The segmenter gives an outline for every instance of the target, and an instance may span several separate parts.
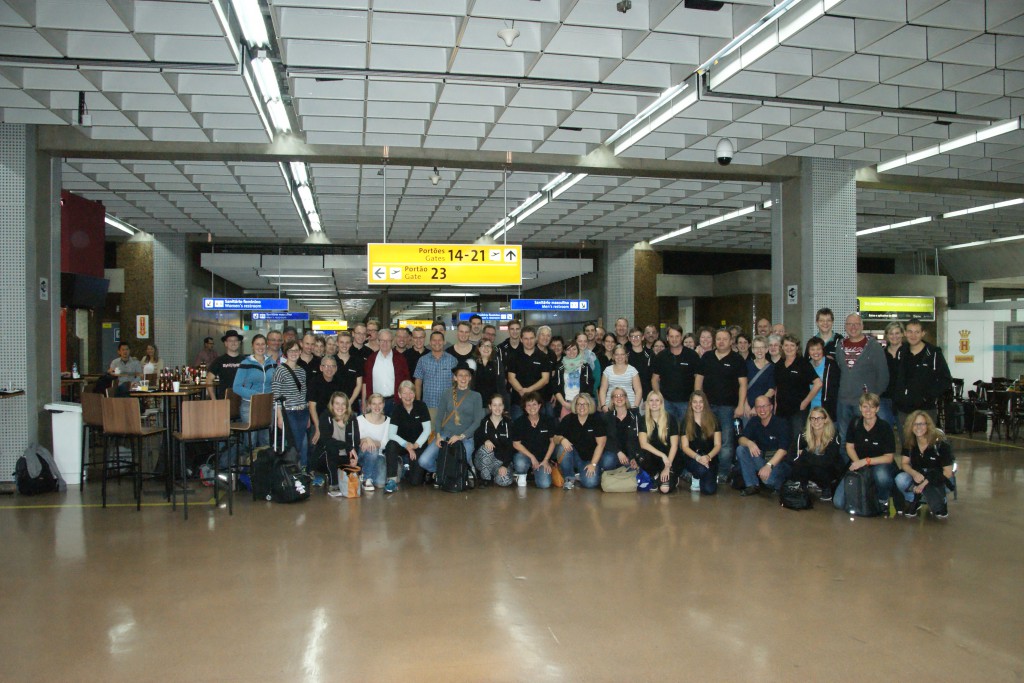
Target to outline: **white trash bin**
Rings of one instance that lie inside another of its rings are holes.
[[[81,404],[66,402],[55,402],[44,405],[44,408],[52,413],[52,429],[53,453],[56,464],[62,476],[69,486],[77,486],[80,479],[81,469],[82,429],[83,422]]]

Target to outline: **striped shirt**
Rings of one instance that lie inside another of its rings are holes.
[[[298,381],[298,387],[288,367],[282,364],[275,371],[272,381],[272,390],[275,403],[284,398],[284,406],[286,410],[308,409],[307,398],[307,385],[305,369],[298,367],[293,371]]]

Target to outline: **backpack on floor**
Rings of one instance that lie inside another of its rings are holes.
[[[840,484],[844,490],[845,501],[844,510],[848,513],[856,516],[869,517],[882,515],[883,511],[878,499],[874,477],[866,467],[859,470],[847,472]]]
[[[306,500],[310,497],[311,477],[300,469],[297,465],[278,457],[274,459],[271,474],[271,489],[270,494],[273,502],[282,503],[293,503]]]
[[[449,492],[462,492],[470,489],[470,472],[464,445],[460,441],[453,444],[444,443],[441,447],[437,462],[436,478],[440,489]]]
[[[789,480],[784,483],[780,489],[779,495],[780,499],[780,505],[785,508],[795,510],[800,510],[811,509],[813,505],[811,498],[807,491],[806,486],[797,481]]]
[[[18,458],[14,474],[17,490],[19,494],[28,496],[54,492],[65,489],[66,485],[62,487],[63,481],[60,476],[52,456],[46,448],[34,443],[27,448],[22,456]]]

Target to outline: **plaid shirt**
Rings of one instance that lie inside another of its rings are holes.
[[[428,408],[437,408],[441,397],[446,390],[450,390],[452,385],[452,370],[458,362],[455,357],[447,353],[442,353],[441,358],[437,359],[431,352],[420,358],[415,368],[414,378],[422,381],[422,399]]]

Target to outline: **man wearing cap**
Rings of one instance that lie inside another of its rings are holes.
[[[203,347],[197,354],[192,365],[194,367],[199,367],[203,365],[209,366],[217,357],[214,345],[214,338],[209,336],[204,338],[203,343]]]
[[[428,472],[436,472],[436,463],[441,447],[445,444],[451,445],[461,441],[464,445],[467,461],[472,468],[474,448],[474,432],[486,415],[480,394],[470,388],[474,370],[465,362],[459,362],[452,370],[455,382],[451,389],[442,393],[432,424],[436,438],[430,442],[419,459],[420,466]]]
[[[241,350],[243,338],[237,330],[230,330],[221,338],[225,348],[225,353],[217,358],[209,365],[206,379],[208,398],[213,399],[223,399],[227,388],[232,387],[238,369],[244,359]],[[215,378],[219,382],[214,386]]]
[[[400,353],[395,352],[392,347],[393,338],[391,330],[386,328],[378,331],[376,335],[379,350],[371,355],[364,363],[362,395],[363,405],[367,405],[366,398],[376,392],[384,396],[384,412],[389,418],[399,400],[398,387],[403,382],[411,379],[405,357]]]

